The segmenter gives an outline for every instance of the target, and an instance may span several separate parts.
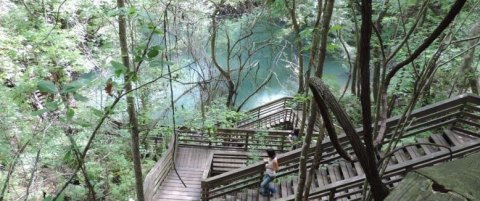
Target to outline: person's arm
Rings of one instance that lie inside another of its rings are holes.
[[[275,172],[276,171],[280,168],[279,167],[278,161],[276,158],[273,162],[273,163],[274,168],[273,166]]]

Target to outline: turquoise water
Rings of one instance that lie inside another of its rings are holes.
[[[254,63],[258,62],[259,70],[254,73],[243,73],[247,78],[239,87],[236,103],[238,105],[256,89],[268,76],[273,71],[273,77],[267,85],[247,102],[241,110],[247,110],[279,98],[287,96],[292,96],[298,91],[298,72],[290,66],[289,62],[296,61],[295,56],[292,56],[292,52],[297,52],[291,49],[292,36],[284,34],[285,29],[281,29],[281,26],[276,26],[268,22],[259,22],[254,29],[254,33],[249,41],[244,41],[243,45],[247,47],[251,47],[253,43],[260,44],[264,41],[272,38],[275,43],[261,50],[251,59]],[[333,88],[341,89],[345,85],[347,78],[347,74],[346,70],[342,65],[341,61],[333,59],[333,57],[328,56],[324,64],[324,79],[326,79],[327,84],[334,85]],[[240,31],[239,26],[233,23],[231,27],[231,31]],[[222,47],[227,47],[223,44],[219,43],[217,52],[222,52]],[[305,70],[308,63],[308,57],[304,55]],[[221,63],[226,63],[225,59],[219,59]],[[226,55],[219,55],[218,58],[225,58]],[[308,50],[303,54],[308,55]],[[235,37],[239,38],[238,33]],[[279,35],[284,37],[280,39]],[[220,37],[219,41],[223,40]],[[287,47],[285,44],[289,44]]]
[[[267,78],[270,73],[274,74],[269,83],[246,102],[242,109],[244,111],[285,96],[292,96],[298,91],[298,71],[292,68],[290,62],[297,64],[296,59],[292,52],[297,52],[291,47],[292,37],[289,33],[285,34],[285,30],[280,26],[271,24],[271,22],[258,22],[253,30],[254,34],[246,40],[241,42],[236,46],[246,48],[241,52],[247,52],[247,49],[253,46],[259,47],[266,43],[265,41],[269,40],[269,45],[255,53],[247,65],[256,66],[250,70],[241,71],[242,83],[238,86],[237,97],[235,101],[237,107],[240,104]],[[324,65],[324,78],[329,85],[337,85],[332,88],[340,89],[345,85],[347,78],[347,74],[346,69],[342,66],[342,62],[328,55]],[[226,39],[223,29],[217,36],[217,60],[223,66],[227,66]],[[229,36],[233,42],[244,33],[244,27],[233,21],[228,23],[230,27],[224,28],[229,31]],[[186,106],[193,106],[198,103],[199,91],[190,93],[192,94],[184,97],[178,103]],[[239,64],[235,58],[230,61],[231,69],[238,69]],[[186,90],[189,87],[180,86],[174,95],[179,95],[182,90]],[[232,78],[237,82],[238,72],[234,72]],[[304,55],[305,65],[308,64],[308,57]],[[190,73],[190,77],[196,77],[193,72],[186,72]],[[246,58],[246,53],[243,53],[242,58]],[[228,95],[225,88],[224,97]],[[197,70],[204,67],[196,66]],[[305,55],[310,54],[306,50]]]

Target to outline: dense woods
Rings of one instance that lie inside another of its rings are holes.
[[[143,179],[168,146],[167,136],[175,136],[177,130],[206,131],[233,127],[247,110],[284,96],[292,96],[295,105],[303,111],[299,127],[303,143],[299,163],[297,200],[307,200],[313,173],[307,166],[307,149],[316,144],[314,167],[318,167],[322,157],[321,142],[327,137],[341,156],[347,160],[359,160],[365,172],[370,189],[363,194],[366,199],[383,200],[390,190],[383,184],[377,167],[384,165],[375,159],[375,150],[391,150],[403,143],[400,139],[414,109],[464,93],[479,94],[480,36],[480,0],[385,0],[381,1],[361,0],[156,0],[136,1],[0,0],[0,151],[0,200],[144,200]],[[384,146],[387,119],[395,115],[401,115],[392,142]],[[336,141],[336,133],[347,133],[354,153],[346,153]],[[353,128],[364,127],[362,142]],[[313,135],[316,120],[322,125],[318,135]]]

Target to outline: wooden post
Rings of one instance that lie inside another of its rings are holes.
[[[211,133],[209,128],[208,133],[208,146],[210,150],[212,144],[211,139]]]
[[[285,141],[285,134],[282,134],[281,142],[281,146],[280,150],[283,152],[284,151]]]
[[[460,108],[459,109],[460,113],[456,116],[457,120],[457,121],[454,121],[449,127],[450,130],[453,129],[460,118],[464,117],[463,113],[465,112],[466,106],[468,103],[467,99],[465,98],[462,98],[466,100],[462,100],[462,104],[461,102],[462,107]],[[452,107],[454,107],[453,105]]]
[[[251,132],[247,131],[246,133],[244,149],[246,151],[248,151],[249,135],[249,133]]]
[[[208,187],[204,187],[202,184],[202,196],[201,200],[204,201],[208,201],[209,194],[209,190]]]

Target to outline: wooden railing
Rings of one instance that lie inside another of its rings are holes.
[[[237,122],[237,127],[242,127],[242,125],[244,125],[273,113],[283,110],[287,108],[292,108],[293,101],[293,97],[285,97],[277,100],[275,100],[245,112],[245,117]]]
[[[144,185],[144,193],[146,201],[150,201],[154,200],[154,196],[157,190],[165,179],[173,165],[174,137],[170,137],[169,142],[166,149],[161,158],[157,162],[154,166],[147,174],[145,177],[143,187]]]
[[[214,153],[212,159],[211,163],[209,163],[211,171],[211,176],[213,176],[247,166],[248,162],[258,162],[259,159],[267,157],[266,153],[262,152],[263,153],[253,152],[231,152],[219,151]]]
[[[291,131],[273,130],[263,130],[241,129],[217,129],[214,131],[207,131],[203,132],[199,131],[177,131],[178,137],[179,145],[183,146],[200,147],[216,149],[244,151],[255,150],[261,150],[272,149],[281,152],[287,151],[290,149],[291,145],[288,140],[288,136]]]
[[[400,181],[405,173],[411,170],[429,166],[443,162],[448,161],[452,158],[460,158],[466,155],[474,152],[478,152],[480,143],[480,140],[474,140],[464,145],[451,148],[451,150],[443,150],[430,154],[429,157],[425,157],[420,160],[412,160],[387,167],[386,171],[383,175],[383,178],[392,178],[385,181],[385,184],[389,185]],[[334,200],[338,200],[356,194],[361,194],[363,190],[365,175],[360,175],[348,179],[340,183],[332,183],[310,191],[309,199],[314,199],[327,198],[331,195],[335,195]],[[291,201],[295,200],[295,196],[290,196],[280,199],[282,201]]]
[[[457,97],[414,110],[409,117],[410,120],[404,130],[403,137],[413,136],[424,132],[447,127],[463,132],[467,134],[478,135],[480,128],[480,124],[472,120],[479,120],[480,104],[480,97],[472,95],[462,95]],[[223,196],[227,194],[240,191],[247,188],[259,185],[264,169],[264,165],[261,161],[250,166],[242,168],[202,180],[202,200],[208,200],[214,198]],[[300,150],[296,150],[279,156],[278,159],[281,168],[278,173],[277,178],[297,172],[298,172],[298,159],[300,155]],[[323,143],[324,151],[322,163],[327,163],[339,159],[330,141],[328,139]],[[397,127],[401,117],[395,117],[387,119],[387,129],[386,133],[387,139],[384,143],[387,143]],[[351,150],[348,140],[343,133],[339,137],[339,141],[347,151]],[[309,150],[309,156],[308,161],[312,162],[313,146]],[[362,137],[363,129],[356,129],[357,133]]]
[[[250,121],[246,123],[236,126],[239,128],[247,128],[251,129],[256,128],[256,129],[261,128],[266,129],[270,128],[287,123],[293,124],[292,125],[292,127],[296,127],[298,122],[298,118],[294,110],[290,108],[285,108],[261,117],[253,121]]]

